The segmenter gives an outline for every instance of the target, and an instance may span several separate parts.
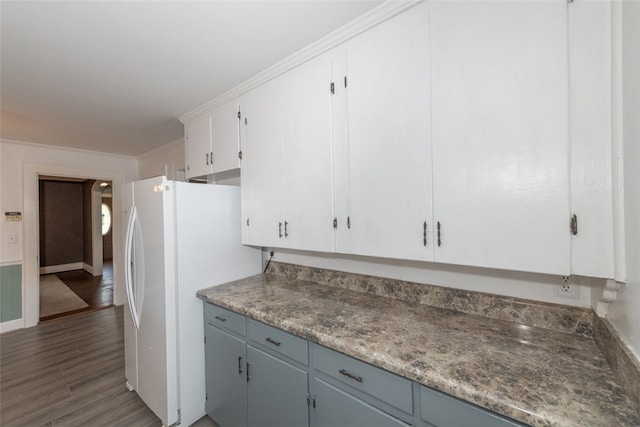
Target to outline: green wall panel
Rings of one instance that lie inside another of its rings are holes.
[[[12,265],[0,266],[0,322],[4,322],[21,318],[22,316],[22,291],[21,287],[22,281],[22,264]]]

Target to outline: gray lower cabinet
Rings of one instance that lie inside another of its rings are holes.
[[[248,375],[247,387],[248,395],[248,427],[304,427],[308,426],[308,407],[307,403],[308,377],[307,372],[291,364],[255,347],[247,345]]]
[[[337,427],[341,426],[360,427],[381,427],[400,426],[405,427],[409,425],[387,414],[333,385],[326,382],[319,378],[315,377],[313,387],[315,391],[314,396],[313,420],[312,427]]]
[[[222,330],[205,323],[205,335],[206,339],[205,350],[205,367],[207,398],[205,406],[207,414],[221,427],[246,427],[247,421],[246,354],[246,342]]]
[[[423,386],[420,386],[420,403],[422,420],[426,422],[426,426],[443,427],[453,426],[460,427],[513,427],[522,426],[522,424],[516,422],[505,418],[476,406],[439,392]]]
[[[382,369],[270,326],[217,306],[205,303],[205,352],[207,400],[206,413],[221,427],[359,427],[395,426],[448,427],[514,427],[523,425],[474,405],[421,385]]]

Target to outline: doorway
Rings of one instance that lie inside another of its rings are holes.
[[[39,198],[39,258],[40,262],[39,293],[39,320],[44,321],[77,313],[102,309],[113,305],[114,295],[112,240],[112,182],[107,180],[40,175],[38,180]]]
[[[24,211],[23,240],[23,327],[27,328],[37,325],[39,320],[39,247],[38,180],[41,175],[63,176],[89,179],[98,177],[112,182],[113,202],[113,216],[112,220],[113,234],[113,254],[114,304],[119,306],[125,302],[125,297],[123,265],[123,225],[119,192],[124,185],[126,176],[124,171],[104,170],[93,168],[84,168],[77,166],[24,162],[23,168]]]

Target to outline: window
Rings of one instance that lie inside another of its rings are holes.
[[[111,213],[110,209],[107,204],[102,203],[101,207],[102,227],[102,234],[103,236],[107,234],[110,230],[111,226]]]

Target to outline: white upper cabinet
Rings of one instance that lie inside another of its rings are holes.
[[[332,103],[330,86],[332,74],[331,61],[326,54],[305,63],[283,75],[283,93],[285,102],[280,105],[283,113],[282,127],[285,209],[284,220],[287,226],[284,247],[318,251],[334,251],[332,152]]]
[[[223,105],[210,112],[205,114],[186,123],[185,128],[185,145],[187,169],[186,174],[187,178],[199,177],[239,168],[239,122],[237,101],[234,100]]]
[[[258,245],[320,251],[334,251],[333,228],[331,117],[331,62],[328,56],[322,56],[305,63],[248,93],[241,98],[242,121],[241,126],[242,152],[242,175],[243,243]]]
[[[237,101],[234,100],[219,107],[212,112],[211,117],[211,135],[213,156],[211,160],[212,164],[212,172],[217,173],[239,168],[240,164],[239,153],[240,149],[239,126],[239,107]]]
[[[202,176],[212,173],[212,167],[210,160],[213,152],[211,142],[211,114],[206,114],[192,120],[185,124],[185,143],[186,165],[186,177],[190,178]]]
[[[240,102],[242,112],[241,125],[242,155],[241,182],[242,242],[250,245],[270,247],[279,245],[284,235],[284,206],[281,125],[283,115],[280,107],[282,100],[282,87],[280,79],[275,79],[264,84],[241,97]]]
[[[347,240],[337,236],[337,251],[363,255],[416,260],[433,260],[432,211],[429,34],[429,4],[423,3],[367,31],[346,44],[346,116],[335,117],[336,122],[347,120],[348,149],[342,148],[341,155],[348,156],[347,181],[344,180],[344,167],[337,168],[336,191],[348,190],[348,207],[344,208],[345,197],[336,197],[336,211],[346,211],[349,218],[339,217],[340,224],[349,223]],[[344,91],[345,81],[336,78],[336,90]],[[339,228],[341,234],[346,229]]]
[[[567,4],[564,0],[541,2],[434,2],[431,11],[431,51],[434,220],[441,225],[440,242],[435,249],[435,260],[439,262],[525,271],[564,274],[570,274],[569,187]]]

